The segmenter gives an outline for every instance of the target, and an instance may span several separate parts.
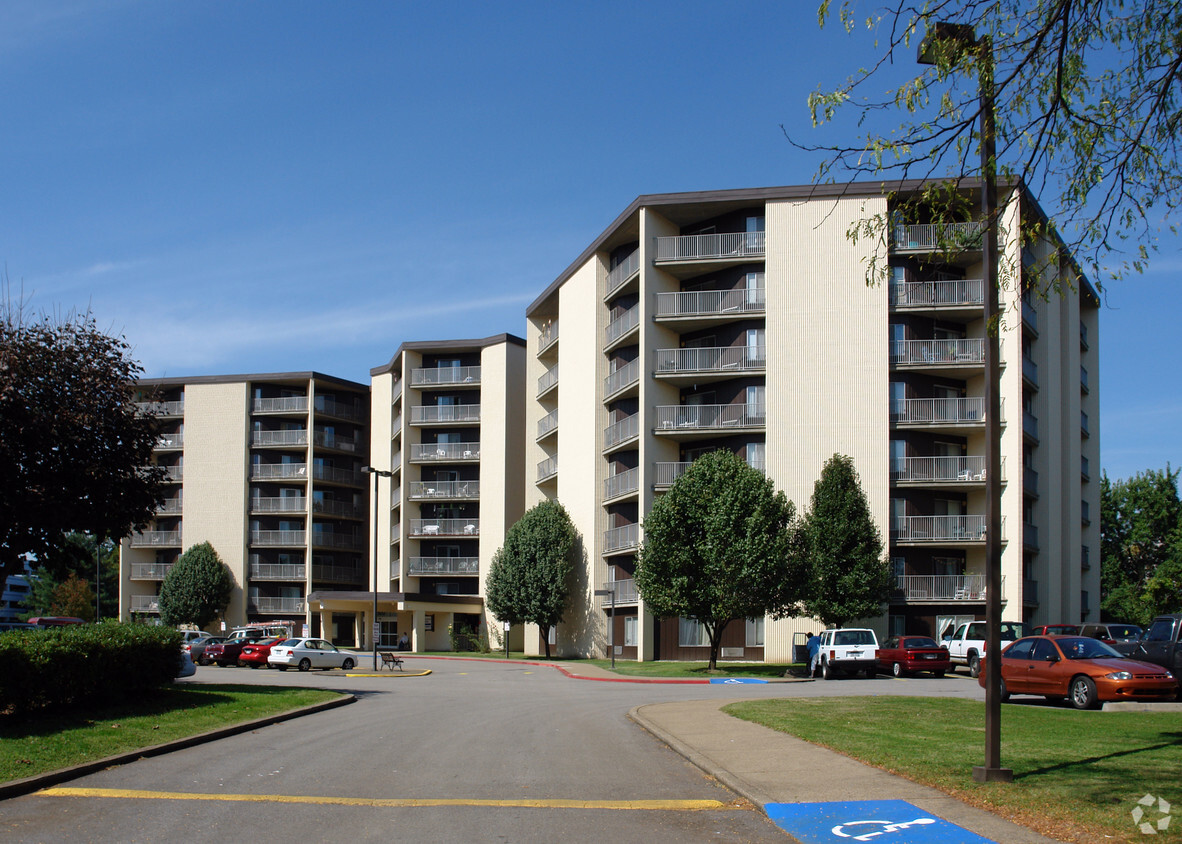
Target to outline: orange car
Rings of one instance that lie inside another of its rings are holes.
[[[1068,698],[1076,709],[1091,709],[1100,701],[1129,700],[1172,700],[1179,686],[1171,672],[1159,666],[1127,658],[1099,640],[1078,636],[1032,636],[1017,640],[1004,650],[1001,655],[1002,699],[1006,700],[1012,694],[1042,695],[1050,699]],[[983,688],[986,683],[986,673],[983,669],[978,680]]]

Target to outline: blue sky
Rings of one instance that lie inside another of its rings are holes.
[[[525,333],[524,308],[637,194],[808,183],[818,161],[786,143],[780,125],[805,138],[810,131],[805,98],[819,84],[832,85],[876,57],[869,39],[817,28],[814,3],[581,2],[512,4],[356,2],[159,3],[136,0],[7,0],[0,8],[0,99],[5,125],[0,158],[0,258],[16,295],[22,290],[35,309],[92,308],[101,326],[125,334],[150,377],[314,369],[362,382],[403,341]],[[1177,239],[1168,239],[1146,275],[1110,285],[1101,323],[1102,464],[1113,478],[1182,461],[1182,376],[1176,326],[1182,258]]]

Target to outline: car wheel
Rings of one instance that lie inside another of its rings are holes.
[[[307,658],[302,658],[298,665],[298,669],[302,672],[306,672],[309,671],[311,667],[311,661]]]
[[[257,669],[261,666],[257,663],[251,663],[250,666],[253,669]]]
[[[286,671],[288,666],[284,666],[280,665],[282,666],[275,666],[277,667],[279,671]]]
[[[1097,692],[1095,684],[1088,676],[1076,676],[1071,683],[1069,696],[1073,707],[1082,710],[1093,708],[1097,701]]]
[[[933,672],[934,676],[938,678],[941,678],[945,676],[945,670],[941,669],[942,670],[937,670]]]
[[[833,679],[835,675],[833,670],[830,667],[828,662],[823,662],[821,668],[822,678],[827,681]]]
[[[980,673],[980,659],[978,655],[972,654],[969,658],[968,664],[970,677],[973,678],[977,678]]]
[[[1008,701],[1010,697],[1010,693],[1003,678],[1000,678],[1000,690],[999,688],[1000,696],[1000,700],[1004,701]]]
[[[347,671],[353,669],[355,663],[353,659],[348,658],[343,661],[342,669]]]
[[[903,676],[904,672],[902,666],[897,662],[893,662],[891,670],[892,670],[892,674],[895,678],[899,678]]]
[[[877,675],[877,671],[876,667],[872,667],[865,669],[865,678],[871,680],[876,679]]]

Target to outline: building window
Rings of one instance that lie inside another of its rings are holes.
[[[638,637],[639,621],[638,616],[627,616],[623,618],[624,626],[623,645],[633,647],[638,645]]]
[[[678,643],[679,647],[709,647],[710,644],[706,629],[701,623],[694,619],[679,618],[679,636]]]
[[[748,647],[763,647],[764,643],[764,628],[765,618],[762,617],[746,619],[746,634],[745,645]]]

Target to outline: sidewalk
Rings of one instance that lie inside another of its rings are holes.
[[[632,719],[706,773],[760,807],[776,803],[817,803],[860,800],[904,800],[931,814],[991,840],[1008,844],[1024,844],[1054,840],[939,792],[788,735],[723,714],[719,709],[735,700],[649,704],[634,708],[629,714]]]

